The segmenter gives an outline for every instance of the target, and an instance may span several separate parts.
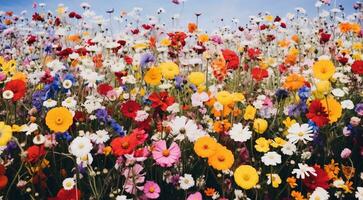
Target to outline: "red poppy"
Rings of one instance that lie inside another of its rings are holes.
[[[112,90],[114,88],[110,85],[105,83],[101,83],[103,84],[98,85],[97,90],[98,93],[104,96],[106,96],[108,92]]]
[[[354,73],[359,75],[363,75],[363,60],[358,60],[354,61],[354,62],[351,67],[351,71]]]
[[[257,59],[258,56],[262,53],[261,50],[260,50],[257,48],[249,48],[247,51],[249,58],[253,60],[256,59]]]
[[[31,146],[27,149],[27,155],[26,160],[29,162],[34,163],[38,161],[40,157],[44,156],[46,153],[44,146],[45,145],[39,145],[41,146],[35,145]]]
[[[237,54],[233,51],[228,49],[224,49],[223,51],[222,49],[222,54],[226,62],[227,68],[229,69],[233,69],[233,70],[237,69],[240,63],[240,60]]]
[[[130,118],[134,119],[136,117],[138,109],[139,111],[141,107],[136,101],[130,100],[126,102],[121,105],[121,111],[124,116]]]
[[[148,137],[148,135],[145,131],[145,130],[139,128],[135,128],[137,129],[134,129],[130,135],[131,137],[135,137],[137,140],[138,145],[141,144],[143,144]]]
[[[26,83],[24,81],[16,79],[17,80],[12,80],[6,83],[4,90],[8,90],[12,91],[14,95],[12,99],[13,102],[17,101],[24,97],[26,90]]]
[[[326,172],[317,165],[315,165],[314,168],[317,175],[315,176],[312,175],[303,179],[303,182],[306,187],[310,190],[312,191],[316,189],[314,188],[320,187],[326,189],[330,188],[329,187],[329,178]]]
[[[268,71],[265,69],[261,69],[260,67],[256,67],[252,69],[251,74],[252,72],[252,76],[256,81],[260,81],[265,78],[268,77]]]
[[[48,200],[80,200],[82,195],[80,190],[75,188],[74,188],[70,190],[66,190],[63,188],[59,190],[56,197],[52,198],[48,198]]]
[[[318,100],[313,100],[315,101],[312,101],[309,108],[309,112],[306,115],[310,120],[314,122],[317,126],[321,127],[329,123],[328,115],[325,111],[325,109],[322,105],[322,103]]]
[[[328,42],[330,40],[331,34],[326,33],[322,32],[320,34],[320,44],[324,44]]]
[[[114,155],[119,156],[121,156],[125,154],[129,154],[133,152],[137,145],[137,137],[136,139],[135,135],[130,135],[128,136],[114,138],[110,144],[110,145],[113,151]]]
[[[151,107],[158,109],[156,108],[160,108],[162,111],[166,111],[167,108],[175,102],[174,98],[171,96],[169,96],[168,92],[159,92],[161,93],[153,92],[149,97],[149,99],[152,103]]]

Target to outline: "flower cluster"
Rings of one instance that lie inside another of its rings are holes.
[[[363,56],[362,3],[355,3],[356,12],[350,15],[344,12],[344,7],[332,7],[327,0],[319,0],[316,4],[318,17],[309,18],[303,8],[296,8],[295,12],[282,17],[263,12],[251,17],[248,25],[242,26],[234,19],[235,26],[218,28],[215,32],[204,32],[196,21],[180,26],[178,16],[173,17],[174,28],[167,27],[163,21],[164,9],[160,8],[154,16],[142,17],[142,7],[116,14],[114,10],[107,10],[108,18],[96,14],[88,3],[80,4],[82,12],[76,12],[61,3],[54,12],[47,11],[45,4],[34,4],[34,12],[17,14],[10,11],[0,13],[0,196],[5,199],[52,199],[63,200],[86,199],[220,199],[290,199],[299,200],[356,199],[363,200],[363,121]],[[186,2],[173,0],[177,6]]]

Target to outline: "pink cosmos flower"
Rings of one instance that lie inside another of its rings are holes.
[[[159,185],[156,183],[152,181],[146,181],[145,186],[144,184],[144,189],[143,189],[145,196],[149,199],[157,199],[159,197],[160,189]]]
[[[344,148],[342,152],[341,153],[341,158],[346,159],[347,158],[351,155],[352,151],[348,148]]]
[[[179,146],[174,142],[171,144],[169,148],[167,148],[165,140],[161,140],[154,143],[154,149],[152,152],[153,159],[155,160],[157,164],[163,167],[169,167],[173,165],[173,164],[177,162],[181,155],[181,152]]]
[[[124,186],[126,192],[132,194],[136,194],[138,190],[143,190],[143,186],[138,185],[142,183],[145,181],[145,173],[141,173],[144,168],[139,164],[135,164],[134,166],[130,168],[126,168],[123,173],[123,175],[126,179]]]
[[[200,192],[195,192],[197,193],[190,194],[187,199],[188,200],[202,200],[202,196]]]

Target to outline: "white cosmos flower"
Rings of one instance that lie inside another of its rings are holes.
[[[296,177],[299,179],[305,179],[305,177],[310,177],[311,175],[316,176],[317,174],[316,175],[315,170],[314,168],[307,165],[308,164],[298,163],[298,168],[293,169],[292,174],[296,174]]]
[[[97,144],[102,144],[106,142],[110,139],[110,137],[107,131],[105,130],[97,130],[96,133],[92,133],[90,136],[91,141]]]
[[[33,143],[36,145],[39,145],[45,143],[46,139],[44,135],[40,134],[36,135],[33,139]]]
[[[12,99],[14,97],[14,93],[10,90],[5,90],[2,95],[4,99]]]
[[[177,137],[174,139],[179,140],[184,140],[186,136],[192,142],[193,142],[200,137],[204,135],[200,129],[199,131],[197,124],[192,120],[184,116],[177,116],[169,124],[172,130],[172,134]]]
[[[262,162],[267,166],[276,166],[276,165],[281,163],[281,155],[274,151],[270,151],[272,152],[268,152],[264,154],[261,158]]]
[[[296,123],[292,125],[291,126],[287,131],[288,131],[288,135],[286,137],[290,140],[288,141],[294,144],[295,144],[300,141],[303,141],[306,145],[307,141],[311,141],[313,140],[313,136],[312,131],[313,133],[312,127],[309,126],[309,124],[303,124],[301,125],[297,123]]]
[[[342,89],[338,88],[336,88],[331,91],[334,96],[338,97],[342,97],[346,94],[345,93]]]
[[[77,102],[74,98],[75,97],[68,97],[63,101],[62,102],[62,106],[73,110],[76,108]]]
[[[57,105],[57,101],[56,101],[52,99],[47,99],[47,100],[43,102],[43,106],[47,108],[51,108],[56,106]]]
[[[64,189],[66,190],[70,190],[73,189],[74,185],[75,187],[75,182],[73,178],[65,178],[67,179],[63,180],[62,184]]]
[[[350,110],[354,108],[354,103],[350,100],[343,100],[342,102],[341,100],[341,105],[343,109],[349,109]]]
[[[355,197],[359,200],[363,200],[363,187],[357,187],[357,192],[356,190]]]
[[[233,126],[231,130],[230,129],[229,134],[231,138],[232,139],[237,142],[244,142],[250,139],[252,135],[252,131],[250,131],[248,126],[242,127],[244,126],[240,123],[236,124],[233,124]]]
[[[316,187],[318,188],[315,188],[314,192],[310,195],[309,200],[317,200],[315,199],[324,200],[329,200],[330,195],[329,194],[326,190],[320,187]]]
[[[69,152],[74,155],[74,156],[79,157],[85,156],[92,150],[93,146],[89,138],[85,137],[76,137],[71,143],[69,147]]]
[[[86,165],[91,165],[93,161],[93,158],[91,153],[89,153],[87,154],[76,158],[76,163],[81,166],[85,168],[86,167],[88,166]]]
[[[286,142],[281,149],[282,153],[286,155],[290,155],[290,156],[294,154],[295,153],[297,149],[295,144],[288,142]]]
[[[179,179],[180,188],[184,190],[186,190],[194,186],[195,182],[191,174],[184,174],[184,176],[181,176]]]

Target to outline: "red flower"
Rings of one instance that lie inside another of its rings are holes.
[[[133,61],[132,57],[126,55],[126,56],[123,57],[124,60],[126,64],[131,65]]]
[[[70,190],[66,190],[63,188],[59,190],[56,197],[52,198],[48,198],[48,200],[80,200],[82,195],[81,196],[81,191],[78,189],[74,188]]]
[[[130,100],[126,102],[121,105],[121,111],[124,116],[130,118],[134,119],[136,117],[138,109],[139,111],[141,107],[136,101]]]
[[[338,59],[339,62],[343,65],[345,65],[348,61],[349,59],[348,58],[343,56],[339,56]]]
[[[108,95],[106,94],[114,88],[108,84],[104,83],[103,83],[99,85],[97,89],[97,92],[102,95],[104,96]]]
[[[136,139],[135,135],[131,135],[127,136],[114,138],[110,144],[113,151],[114,155],[119,156],[121,156],[125,154],[129,154],[133,152],[133,151],[137,146],[137,137]]]
[[[237,69],[240,63],[240,60],[238,56],[235,52],[228,49],[224,49],[223,51],[222,49],[222,53],[224,58],[226,62],[227,68],[229,69],[233,69],[233,70]]]
[[[351,71],[354,73],[359,75],[363,75],[363,60],[358,60],[354,61],[354,62],[351,67]]]
[[[5,175],[6,171],[5,167],[3,166],[5,165],[0,164],[0,190],[5,188],[7,186],[8,180],[7,176]]]
[[[324,44],[328,42],[330,40],[331,34],[326,33],[322,32],[320,34],[320,44]]]
[[[148,137],[148,135],[145,131],[145,130],[139,128],[135,128],[137,129],[134,129],[130,135],[132,137],[136,138],[137,140],[137,144],[140,145],[138,144],[143,144]]]
[[[255,48],[249,48],[247,51],[249,58],[252,59],[252,60],[257,58],[261,53],[261,52],[258,48],[254,49]]]
[[[156,109],[159,108],[163,111],[166,111],[167,108],[174,103],[174,98],[171,96],[169,96],[168,92],[162,92],[158,93],[154,92],[149,96],[149,100],[152,101],[152,105],[151,106]]]
[[[266,69],[262,69],[258,67],[256,67],[252,69],[251,74],[252,72],[252,76],[256,81],[260,81],[265,78],[268,77],[268,71]]]
[[[8,82],[7,82],[3,91],[8,90],[12,91],[14,95],[12,99],[13,102],[17,101],[24,97],[26,90],[26,83],[24,81],[20,80],[12,80]]]
[[[315,100],[313,101],[312,101],[309,108],[309,112],[306,114],[307,118],[308,118],[312,121],[318,126],[321,127],[329,123],[328,115],[325,111],[324,107],[323,107],[321,102],[319,100]]]
[[[312,191],[316,189],[314,188],[320,187],[326,189],[330,188],[329,187],[329,178],[326,172],[317,165],[315,165],[314,168],[317,175],[315,176],[312,175],[303,179],[303,182],[306,187],[310,190]]]
[[[44,171],[39,171],[33,176],[32,181],[32,183],[35,185],[40,185],[40,186],[44,191],[47,187],[47,176],[42,172]]]
[[[151,119],[150,115],[147,119],[141,122],[138,122],[136,123],[138,128],[142,129],[146,131],[150,131],[151,129],[151,124],[150,126]]]
[[[29,162],[34,163],[38,161],[40,157],[44,156],[46,153],[44,146],[44,145],[39,146],[37,145],[32,145],[34,146],[30,146],[27,150],[27,155],[26,160]]]

